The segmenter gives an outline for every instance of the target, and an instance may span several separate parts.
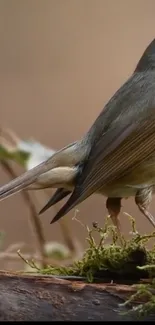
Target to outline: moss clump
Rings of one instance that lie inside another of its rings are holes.
[[[37,269],[37,272],[50,275],[69,276],[78,276],[85,277],[88,282],[94,282],[98,280],[102,282],[114,280],[115,282],[130,283],[137,283],[143,278],[150,279],[150,284],[138,284],[136,294],[132,295],[129,300],[124,303],[129,304],[136,299],[144,296],[148,298],[146,303],[138,306],[136,309],[139,313],[144,314],[154,309],[155,311],[155,294],[151,290],[155,289],[155,283],[153,279],[155,276],[155,246],[150,250],[147,249],[146,245],[150,239],[155,237],[155,232],[149,235],[141,235],[136,231],[134,219],[130,216],[133,234],[131,240],[126,240],[122,235],[121,240],[121,244],[119,244],[120,239],[118,236],[114,226],[109,226],[107,221],[104,228],[100,228],[97,223],[94,223],[92,229],[87,228],[88,234],[87,240],[89,245],[88,249],[85,252],[83,258],[79,261],[72,264],[74,265],[67,267],[55,267],[49,266],[45,269]],[[106,239],[112,235],[112,244],[106,244]],[[99,234],[99,243],[96,242],[94,238],[94,233]],[[136,310],[134,306],[132,310]]]
[[[100,228],[96,222],[91,230],[87,228],[88,234],[87,240],[89,245],[88,249],[85,252],[83,257],[80,261],[73,263],[73,265],[69,267],[59,267],[57,268],[50,266],[46,269],[39,270],[42,274],[65,275],[69,275],[86,277],[89,282],[93,282],[97,279],[107,279],[127,281],[127,280],[132,281],[138,280],[142,278],[146,278],[155,275],[155,267],[151,266],[155,264],[155,246],[150,252],[146,247],[146,243],[153,237],[155,237],[155,233],[148,235],[141,235],[136,231],[134,219],[131,218],[133,237],[129,240],[125,240],[123,236],[121,238],[121,245],[118,244],[119,239],[115,229],[113,226],[108,226],[107,221],[104,228]],[[93,236],[96,231],[99,236],[99,243],[97,244]],[[107,238],[112,235],[112,243],[108,245],[106,243]]]

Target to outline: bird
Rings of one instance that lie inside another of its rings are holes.
[[[39,182],[40,186],[57,188],[56,194],[66,195],[71,194],[69,198],[57,213],[51,222],[54,223],[64,216],[75,207],[80,204],[94,193],[99,193],[107,197],[106,206],[113,222],[120,232],[119,214],[121,209],[121,202],[122,198],[131,197],[135,197],[135,202],[142,213],[147,217],[151,224],[155,227],[155,219],[148,210],[155,187],[155,78],[155,38],[151,43],[147,46],[134,71],[124,84],[119,88],[104,107],[90,128],[81,139],[57,151],[52,157],[6,184],[0,187],[0,200],[8,197],[24,189],[37,188]],[[62,183],[60,173],[63,179],[64,171],[66,171],[67,187],[64,178]]]
[[[142,213],[147,214],[147,216],[153,225],[155,224],[153,218],[146,209],[146,207],[149,206],[150,201],[151,203],[152,191],[153,191],[152,187],[146,187],[140,192],[141,200],[139,200],[139,196],[138,194],[139,192],[137,190],[137,194],[135,200],[139,208]],[[148,59],[149,55],[153,55],[153,54],[155,50],[155,41],[153,40],[146,49],[143,54],[138,63],[134,72],[135,73],[140,73],[148,69],[148,64],[150,64],[150,62]],[[58,188],[54,194],[49,200],[45,206],[40,210],[39,214],[43,213],[52,206],[54,205],[72,193],[72,191],[65,188]],[[109,208],[109,213],[111,212],[110,209],[111,210],[110,206],[115,206],[115,213],[116,215],[116,209],[117,207],[119,213],[120,211],[120,203],[121,205],[120,198],[115,197],[117,198],[108,198],[106,204],[107,208]],[[72,189],[73,188],[75,187],[75,179],[73,179]],[[140,204],[142,199],[143,205]],[[118,226],[118,221],[117,223],[117,228]],[[115,216],[114,217],[114,222],[115,220]]]

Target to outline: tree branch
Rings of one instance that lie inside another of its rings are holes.
[[[87,284],[83,282],[74,281],[70,281],[63,279],[57,279],[53,277],[36,275],[32,276],[6,272],[0,272],[0,321],[124,321],[133,321],[137,320],[136,315],[132,314],[124,315],[120,314],[118,305],[128,298],[135,291],[131,286],[105,283],[101,284]],[[143,317],[142,320],[148,321],[154,319],[155,315],[151,317]],[[128,310],[128,306],[121,309],[124,312]]]

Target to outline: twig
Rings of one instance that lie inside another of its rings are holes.
[[[19,249],[20,246],[20,248],[26,245],[24,244],[26,243],[18,242],[20,243],[15,243],[8,246],[8,248],[6,248],[5,253],[11,253],[17,249]]]
[[[37,212],[34,204],[30,196],[27,191],[22,191],[21,193],[23,197],[24,200],[29,207],[30,211],[30,227],[31,225],[33,236],[35,232],[37,238],[38,246],[39,251],[42,258],[42,266],[45,267],[46,267],[45,258],[46,258],[45,247],[45,239],[40,221],[38,218]],[[17,176],[12,168],[9,164],[9,163],[3,160],[0,160],[1,164],[4,169],[9,175],[12,178],[16,178]]]
[[[8,141],[9,147],[10,145],[12,148],[16,148],[17,146],[20,141],[20,139],[18,135],[10,129],[6,128],[2,128],[1,126],[0,131],[1,136],[2,140],[4,137],[4,141]],[[11,143],[12,141],[12,145]],[[8,137],[8,140],[7,139]]]
[[[4,259],[11,260],[19,260],[19,254],[15,252],[10,253],[5,251],[4,252],[0,252],[0,260],[6,260]],[[42,257],[40,255],[36,254],[33,255],[29,253],[26,253],[22,255],[23,258],[21,259],[26,260],[35,260],[37,264],[37,262],[42,263]],[[47,257],[45,258],[46,266],[47,268],[47,265],[52,265],[54,267],[61,267],[62,265],[62,260],[57,260]],[[63,266],[67,266],[72,264],[72,260],[68,259],[67,260],[63,260]]]

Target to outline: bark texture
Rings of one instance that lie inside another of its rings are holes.
[[[118,304],[122,303],[134,290],[130,285],[107,284],[89,284],[77,281],[71,281],[63,279],[58,279],[48,276],[32,275],[28,275],[5,272],[0,272],[0,321],[121,321],[125,320],[130,321],[144,320],[144,316],[141,320],[135,315],[121,315]],[[146,321],[155,320],[155,315],[150,316],[145,318]],[[127,308],[122,308],[122,311],[127,311]]]

